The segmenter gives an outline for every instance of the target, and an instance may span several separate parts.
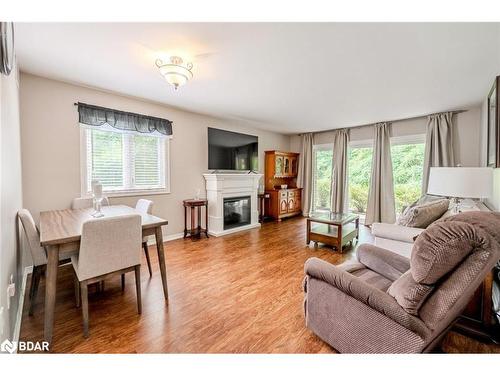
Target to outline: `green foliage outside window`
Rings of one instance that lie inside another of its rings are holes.
[[[349,189],[349,209],[354,212],[359,213],[365,213],[366,211],[371,172],[372,156],[373,151],[371,147],[364,147],[362,148],[350,148],[349,153],[349,166],[348,164],[349,181],[348,185]]]
[[[330,208],[331,172],[332,174],[332,149],[327,149],[323,150],[315,150],[315,173],[314,196],[314,210],[329,210]]]
[[[391,155],[392,159],[396,213],[400,213],[403,209],[421,196],[421,186],[423,169],[424,149],[424,143],[396,145],[391,147]],[[364,214],[366,211],[371,173],[373,147],[362,147],[360,148],[350,148],[348,165],[349,181],[348,185],[349,191],[349,209],[353,212]],[[315,209],[330,209],[331,170],[332,158],[332,150],[316,150],[315,155],[315,184],[314,199]]]
[[[418,144],[413,144],[395,145],[391,147],[391,154],[393,166],[393,174],[396,212],[399,213],[407,206],[416,200],[421,196],[421,185],[423,169],[424,146],[423,142]],[[351,148],[349,156],[349,189],[350,199],[349,204],[351,211],[359,213],[365,213],[367,205],[371,171],[372,155],[372,148]]]
[[[391,147],[391,152],[393,168],[394,190],[395,195],[396,213],[401,213],[404,208],[418,199],[421,195],[421,188],[423,171],[424,153],[425,143],[419,143],[417,144],[411,144],[395,145]]]

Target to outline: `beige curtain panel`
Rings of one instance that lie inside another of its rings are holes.
[[[334,131],[333,142],[333,153],[331,197],[331,210],[337,212],[347,212],[347,200],[348,192],[347,188],[348,184],[348,174],[347,170],[348,166],[348,151],[349,133],[348,129],[342,129]]]
[[[430,167],[451,167],[455,166],[453,136],[453,129],[452,120],[453,112],[447,112],[428,116],[428,118],[424,162],[424,166],[422,182],[422,192],[424,195],[427,191],[429,173]]]
[[[390,142],[390,134],[391,126],[387,123],[381,123],[374,126],[374,148],[373,153],[371,177],[366,215],[365,224],[369,225],[375,222],[395,223],[395,204],[391,153]]]
[[[298,183],[299,187],[303,188],[302,201],[302,210],[304,216],[309,216],[312,208],[312,196],[313,190],[312,186],[313,182],[313,151],[314,135],[311,133],[301,134],[302,151],[299,160]]]

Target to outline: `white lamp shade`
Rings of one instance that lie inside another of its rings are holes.
[[[487,198],[491,196],[493,184],[493,168],[482,168],[478,167],[474,168],[464,167],[431,167],[430,170],[428,187],[427,192],[429,194],[449,197],[466,198]]]

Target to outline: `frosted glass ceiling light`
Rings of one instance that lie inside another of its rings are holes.
[[[173,85],[175,90],[180,86],[185,85],[193,76],[191,70],[193,66],[192,63],[187,63],[183,66],[183,58],[176,56],[171,56],[169,63],[165,63],[162,59],[157,59],[155,63],[159,69],[161,73],[169,84]]]

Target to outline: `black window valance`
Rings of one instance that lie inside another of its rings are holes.
[[[117,129],[129,131],[136,131],[142,133],[152,133],[156,131],[164,135],[172,135],[172,121],[165,119],[117,110],[86,104],[81,102],[77,103],[80,123],[93,126],[100,126],[107,124]]]

